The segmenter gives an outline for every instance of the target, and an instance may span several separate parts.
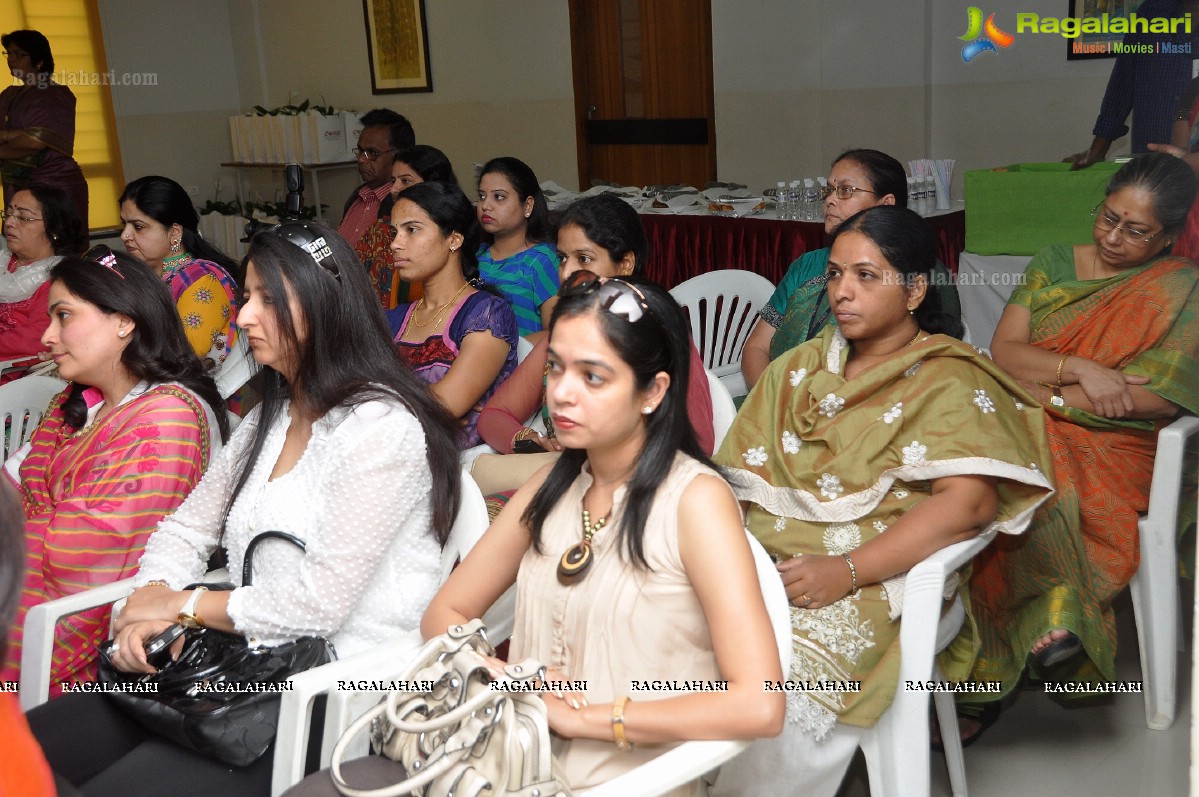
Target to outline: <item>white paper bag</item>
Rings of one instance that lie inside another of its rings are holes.
[[[308,114],[308,128],[312,144],[312,159],[307,161],[311,163],[327,163],[345,160],[345,130],[341,115],[326,116],[311,110]],[[308,150],[306,145],[306,155]]]
[[[358,146],[358,139],[363,127],[359,120],[361,115],[359,111],[341,111],[341,115],[345,134],[345,160],[356,160],[352,150]]]

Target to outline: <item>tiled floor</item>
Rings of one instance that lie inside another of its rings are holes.
[[[1043,693],[1026,689],[981,740],[965,751],[969,797],[1098,797],[1117,796],[1150,797],[1187,795],[1189,789],[1191,657],[1189,644],[1187,652],[1179,655],[1179,698],[1177,716],[1173,726],[1165,731],[1149,730],[1145,723],[1144,695],[1121,694],[1084,706],[1064,706]],[[1131,605],[1126,595],[1117,604],[1120,651],[1117,658],[1118,677],[1123,680],[1141,680]],[[866,768],[859,754],[838,797],[866,797],[869,793]],[[932,753],[932,796],[951,795],[943,756]],[[1190,606],[1188,594],[1183,604]]]

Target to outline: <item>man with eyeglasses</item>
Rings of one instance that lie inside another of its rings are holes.
[[[359,119],[362,127],[354,153],[362,183],[347,200],[338,231],[353,247],[359,258],[372,274],[376,273],[375,261],[380,258],[388,262],[391,236],[389,230],[390,213],[393,202],[390,192],[392,181],[392,167],[397,152],[416,143],[412,124],[402,115],[390,109],[379,108],[370,111]]]

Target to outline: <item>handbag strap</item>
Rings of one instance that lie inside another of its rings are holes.
[[[303,551],[306,551],[306,543],[301,539],[291,533],[275,530],[267,530],[255,536],[248,544],[243,558],[242,579],[242,586],[248,586],[252,585],[253,556],[259,544],[267,539],[281,539],[289,542],[298,547]]]

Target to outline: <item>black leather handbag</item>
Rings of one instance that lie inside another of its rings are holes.
[[[101,644],[98,681],[109,691],[109,697],[144,727],[187,748],[234,766],[247,766],[261,757],[275,740],[282,691],[287,688],[286,678],[336,659],[332,645],[325,638],[305,637],[274,647],[251,645],[244,637],[210,628],[186,629],[181,654],[152,675],[117,671],[109,657],[111,641]],[[304,549],[303,541],[287,532],[267,531],[256,536],[247,547],[244,559],[242,585],[252,583],[252,557],[259,543],[269,538],[284,539]]]

